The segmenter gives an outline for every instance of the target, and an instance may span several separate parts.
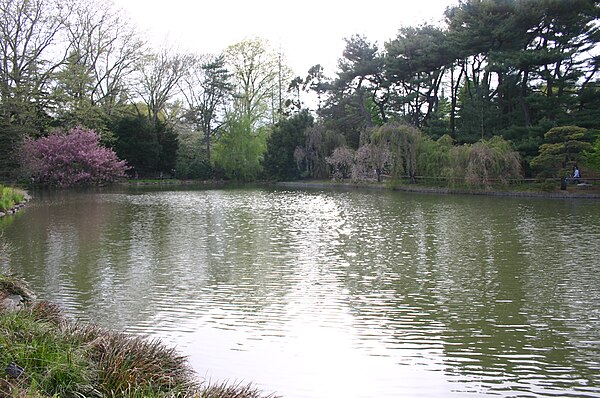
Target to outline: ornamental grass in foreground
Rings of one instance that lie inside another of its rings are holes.
[[[261,392],[250,386],[240,385],[205,385],[197,380],[185,357],[158,341],[109,330],[95,325],[72,321],[64,317],[56,305],[43,301],[35,301],[24,284],[16,279],[0,275],[0,302],[13,294],[24,298],[25,307],[15,310],[4,310],[0,306],[0,398],[9,397],[37,398],[55,397],[166,397],[231,398],[255,398],[264,397]]]

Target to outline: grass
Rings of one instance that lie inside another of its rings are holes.
[[[0,184],[0,211],[5,212],[8,210],[13,209],[16,205],[21,203],[25,201],[25,192],[17,188],[13,188],[5,186]]]
[[[0,398],[9,397],[37,398],[56,397],[99,397],[149,398],[186,397],[209,398],[258,398],[265,395],[250,385],[205,385],[197,379],[186,358],[157,340],[151,340],[67,319],[56,305],[45,301],[36,301],[26,285],[18,279],[0,274],[0,302],[9,295],[17,294],[24,298],[25,308],[15,311],[5,311],[0,306]],[[9,367],[21,369],[22,374],[11,374]]]

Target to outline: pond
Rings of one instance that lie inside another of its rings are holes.
[[[258,389],[291,398],[340,397],[404,397],[555,396],[600,397],[600,202],[591,200],[562,200],[434,195],[364,190],[303,190],[268,188],[208,189],[190,187],[170,189],[124,187],[93,191],[34,192],[35,199],[20,214],[0,220],[0,228],[9,247],[0,255],[0,271],[18,273],[42,298],[58,303],[69,316],[116,329],[161,339],[184,354],[201,377],[214,382],[253,383]]]

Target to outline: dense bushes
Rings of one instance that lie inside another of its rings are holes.
[[[263,164],[266,173],[271,177],[280,180],[292,180],[301,177],[301,170],[296,166],[295,149],[305,144],[305,131],[309,128],[313,126],[313,119],[306,110],[280,122],[274,128],[266,143],[266,151]]]

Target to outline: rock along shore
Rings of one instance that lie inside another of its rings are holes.
[[[0,211],[0,217],[3,217],[7,215],[11,215],[15,214],[23,208],[24,208],[26,204],[30,199],[31,201],[31,197],[26,191],[25,193],[24,202],[19,203],[14,206],[14,207],[5,211],[4,212]]]

